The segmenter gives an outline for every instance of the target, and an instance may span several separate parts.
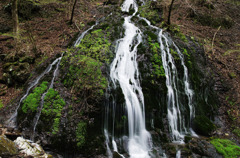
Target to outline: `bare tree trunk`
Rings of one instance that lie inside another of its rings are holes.
[[[13,32],[15,36],[16,42],[19,34],[18,17],[17,4],[17,0],[12,0],[12,13],[13,27]]]
[[[73,22],[72,23],[74,12],[74,11],[77,0],[75,0],[74,4],[73,5],[71,17],[70,22],[70,26]]]
[[[169,32],[170,28],[170,20],[172,8],[174,1],[175,0],[172,0],[172,1],[169,8],[169,12],[167,24],[168,25],[168,29],[167,29]]]

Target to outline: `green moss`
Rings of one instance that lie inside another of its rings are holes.
[[[18,150],[15,144],[13,143],[15,142],[13,142],[7,138],[5,137],[7,136],[0,136],[0,156],[4,157],[8,157],[13,156],[18,154]]]
[[[86,129],[86,123],[84,122],[79,122],[78,126],[77,127],[76,133],[77,145],[78,147],[82,147],[85,143],[85,139]]]
[[[158,11],[154,9],[151,9],[150,5],[151,3],[151,1],[147,1],[149,2],[146,2],[146,5],[140,6],[138,10],[138,13],[139,11],[141,17],[143,17],[147,19],[151,22],[151,24],[155,25],[161,21],[159,14],[158,16]]]
[[[203,115],[198,115],[200,116],[196,116],[194,120],[194,127],[198,133],[205,135],[211,135],[211,134],[216,128],[216,127],[207,117]]]
[[[220,154],[224,155],[224,157],[229,158],[238,158],[236,157],[240,156],[240,147],[236,145],[236,144],[229,140],[225,139],[214,139],[210,141],[211,143],[212,144],[213,144],[216,149]]]
[[[52,133],[55,134],[58,132],[59,128],[61,114],[62,110],[65,105],[65,101],[60,96],[58,92],[51,88],[50,88],[47,93],[44,99],[44,103],[42,111],[43,117],[45,121],[52,121],[53,119],[52,128]]]
[[[153,75],[156,75],[157,78],[161,77],[165,77],[165,74],[163,66],[162,61],[161,55],[159,55],[160,48],[159,43],[152,43],[152,40],[150,36],[149,36],[148,40],[150,47],[151,51],[152,49],[153,54],[151,58],[152,63],[152,67],[155,69],[152,71]]]
[[[149,38],[150,36],[151,40],[157,40],[158,38],[159,37],[150,31],[145,31],[144,34],[146,34]]]
[[[2,99],[0,99],[0,111],[4,106],[2,102]]]
[[[24,113],[28,113],[27,112],[29,108],[32,112],[35,112],[37,110],[37,106],[38,107],[41,100],[41,98],[42,94],[46,91],[48,82],[44,81],[43,81],[41,85],[33,90],[33,93],[29,94],[27,98],[25,98],[27,99],[23,101],[23,105],[22,109]]]
[[[91,34],[86,35],[84,39],[82,39],[81,43],[78,45],[77,46],[79,49],[79,54],[83,53],[85,55],[92,58],[96,59],[97,61],[106,62],[108,63],[110,54],[109,53],[111,44],[108,39],[110,35],[110,32],[107,32],[105,36],[104,32],[101,30],[103,29],[99,29],[91,32]]]

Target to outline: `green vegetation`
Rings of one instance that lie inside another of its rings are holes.
[[[188,42],[187,38],[186,37],[181,31],[179,26],[177,25],[172,25],[171,24],[170,29],[175,35],[176,36],[180,38],[183,42]]]
[[[32,112],[35,112],[37,110],[37,106],[38,107],[41,100],[41,98],[42,94],[46,91],[48,82],[45,81],[44,80],[40,86],[35,88],[33,91],[33,93],[29,94],[27,98],[25,98],[27,99],[23,101],[23,105],[22,109],[24,113],[28,113],[27,112],[29,108]]]
[[[82,147],[85,143],[85,139],[86,129],[86,123],[84,122],[79,122],[78,126],[77,127],[76,133],[77,145],[78,147]]]
[[[140,6],[138,10],[139,10],[140,16],[145,18],[149,20],[151,23],[151,24],[155,25],[159,22],[161,21],[161,20],[158,14],[158,11],[154,9],[151,9],[150,5],[151,3],[151,1],[147,1],[149,2],[146,2],[146,5]]]
[[[236,145],[236,144],[229,140],[225,139],[214,139],[210,141],[211,143],[212,144],[213,144],[216,149],[220,154],[224,155],[224,157],[229,158],[238,158],[236,157],[240,156],[240,147]]]
[[[61,114],[62,110],[65,105],[63,98],[61,98],[58,92],[51,88],[50,88],[47,93],[44,99],[44,103],[42,111],[43,116],[44,114],[44,118],[46,121],[50,121],[54,120],[53,123],[53,128],[52,133],[55,134],[58,132]]]
[[[2,102],[2,99],[0,99],[0,111],[4,106]]]
[[[77,46],[79,49],[79,54],[82,53],[87,56],[95,59],[98,61],[105,62],[109,63],[109,55],[111,43],[109,42],[107,38],[110,36],[110,32],[107,33],[106,38],[103,31],[101,30],[103,29],[97,29],[99,30],[92,31],[91,34],[86,35],[79,45]],[[106,28],[106,32],[108,29],[110,28]]]
[[[159,43],[152,43],[152,40],[150,36],[148,38],[148,42],[150,46],[151,51],[152,49],[153,54],[151,58],[152,64],[152,66],[154,69],[153,73],[152,78],[154,74],[155,75],[157,76],[157,78],[161,77],[165,77],[165,74],[164,69],[162,63],[162,59],[158,52],[160,52],[159,50],[160,48]]]

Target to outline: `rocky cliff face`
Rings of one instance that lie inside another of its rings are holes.
[[[72,155],[76,154],[91,157],[98,155],[106,155],[107,151],[106,140],[104,133],[104,123],[115,124],[109,126],[109,131],[114,130],[119,143],[119,152],[127,155],[127,146],[121,138],[128,133],[127,120],[124,97],[120,86],[113,90],[109,75],[110,64],[114,59],[119,40],[125,36],[125,30],[123,26],[124,16],[131,15],[134,11],[132,7],[128,12],[121,12],[117,5],[112,7],[102,6],[98,7],[100,12],[106,12],[107,16],[95,22],[89,23],[86,28],[96,25],[86,33],[80,44],[76,48],[72,47],[78,36],[70,42],[70,46],[61,59],[55,63],[53,62],[60,57],[61,52],[36,67],[32,73],[28,69],[37,57],[33,56],[20,55],[13,59],[9,56],[8,62],[3,65],[4,74],[0,79],[1,83],[11,86],[15,81],[24,83],[30,75],[29,83],[24,86],[23,93],[9,107],[1,110],[2,117],[0,119],[8,127],[8,120],[19,105],[17,118],[18,129],[12,129],[12,133],[17,130],[21,130],[24,137],[38,142],[45,148],[55,149],[61,153]],[[214,157],[220,156],[210,143],[210,139],[192,137],[185,132],[184,145],[170,143],[174,140],[169,123],[168,110],[168,88],[166,84],[166,77],[161,56],[163,52],[158,43],[158,29],[151,27],[142,17],[149,19],[152,24],[159,26],[163,19],[158,17],[163,17],[164,5],[151,6],[151,2],[140,7],[136,15],[131,18],[131,22],[142,31],[142,42],[138,45],[136,58],[140,74],[140,83],[144,97],[147,130],[151,133],[153,141],[153,149],[150,153],[151,157],[158,157],[166,154],[171,157],[175,157],[179,150],[184,157],[192,155]],[[188,106],[189,98],[186,94],[184,87],[184,75],[185,71],[178,53],[173,45],[169,46],[170,53],[177,72],[176,77],[176,93],[179,98],[175,98],[178,102],[182,118],[179,123],[185,124],[186,130],[190,131],[192,127],[197,134],[208,136],[216,135],[222,137],[227,137],[224,132],[215,129],[224,125],[220,123],[221,118],[218,117],[219,99],[217,93],[226,88],[219,78],[219,74],[206,54],[199,38],[183,35],[177,26],[168,33],[163,29],[165,35],[170,43],[174,42],[181,52],[183,52],[184,62],[187,67],[190,87],[193,91],[192,104],[195,110],[193,120],[189,114],[191,110]],[[29,94],[20,103],[19,101],[33,82],[43,73],[44,74],[33,87],[29,90]],[[106,105],[112,105],[113,101],[116,107],[105,110]],[[105,4],[118,5],[118,1],[109,1]],[[231,27],[230,22],[226,19],[226,28]],[[52,69],[45,73],[49,64],[52,64]],[[106,120],[106,115],[110,118],[115,117],[114,123],[111,119]],[[138,42],[136,37],[133,41],[133,46]],[[112,113],[113,109],[117,111],[116,115]],[[215,119],[215,125],[210,121]],[[117,157],[119,153],[113,153]],[[196,13],[194,15],[190,14],[193,19]]]

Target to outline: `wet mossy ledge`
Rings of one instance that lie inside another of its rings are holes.
[[[200,116],[196,116],[194,120],[193,126],[196,132],[199,134],[207,136],[211,136],[213,132],[217,129],[216,125],[210,121],[207,117],[203,115],[198,115]]]

